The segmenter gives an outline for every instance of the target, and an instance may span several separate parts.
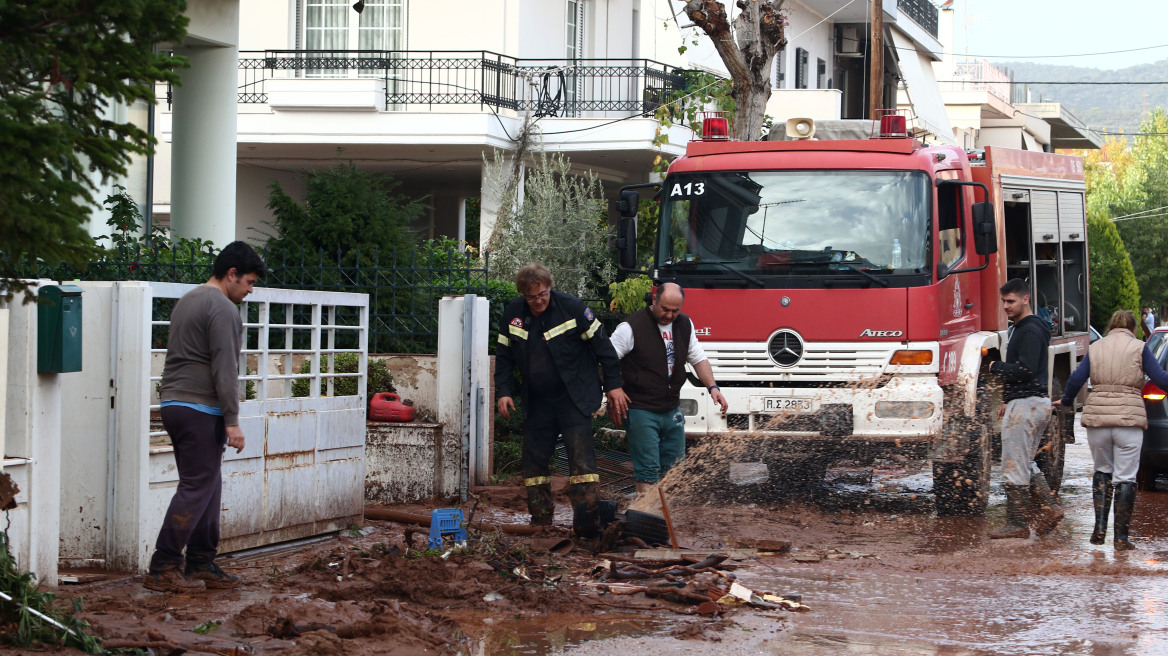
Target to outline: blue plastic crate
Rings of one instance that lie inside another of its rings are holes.
[[[443,543],[442,535],[452,535],[455,541],[464,546],[467,539],[462,510],[454,507],[453,509],[434,509],[432,514],[428,547],[432,549],[440,549]]]

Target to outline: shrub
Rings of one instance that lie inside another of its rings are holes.
[[[367,363],[367,378],[366,407],[376,393],[395,391],[392,381],[392,374],[388,370],[383,360],[369,359]],[[335,373],[354,373],[358,372],[359,354],[353,353],[337,353],[335,357]],[[353,396],[357,394],[357,378],[334,378],[334,396]],[[309,395],[311,380],[302,378],[292,381],[292,397],[305,397]],[[311,370],[311,361],[305,361],[300,368],[300,374],[309,374]],[[327,356],[322,355],[320,359],[320,372],[327,372],[328,363]],[[326,382],[322,380],[322,392]]]

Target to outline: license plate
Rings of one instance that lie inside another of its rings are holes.
[[[762,412],[787,413],[812,413],[819,411],[819,402],[815,399],[780,397],[764,397],[762,400]]]

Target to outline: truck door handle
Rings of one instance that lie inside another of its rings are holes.
[[[967,309],[971,309],[974,307],[974,303],[971,301],[964,303],[964,308]]]

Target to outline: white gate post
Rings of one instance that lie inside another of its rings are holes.
[[[489,462],[489,423],[485,408],[488,403],[489,373],[488,334],[489,304],[486,298],[469,295],[463,297],[446,297],[439,301],[439,327],[437,375],[437,419],[443,426],[439,479],[442,483],[434,493],[439,496],[452,496],[456,494],[465,502],[470,483],[482,484],[489,476],[485,463]]]

